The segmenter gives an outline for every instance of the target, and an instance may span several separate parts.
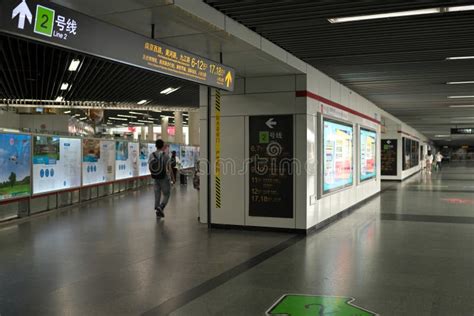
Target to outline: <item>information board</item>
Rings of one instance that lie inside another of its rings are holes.
[[[262,217],[289,218],[293,218],[293,160],[294,156],[293,145],[293,115],[279,115],[277,116],[251,116],[249,119],[249,153],[250,163],[249,186],[249,216]]]
[[[148,164],[149,157],[156,149],[156,145],[153,143],[140,143],[139,162],[139,176],[143,176],[150,175],[150,172]]]
[[[33,137],[33,194],[43,193],[73,188],[81,186],[81,167],[81,139],[55,136],[43,136],[37,135]]]
[[[235,76],[235,71],[231,68],[216,62],[132,32],[107,23],[48,1],[34,0],[23,1],[13,0],[2,0],[0,4],[0,32],[4,32],[71,49],[115,61],[210,86],[230,91],[234,90]]]
[[[135,177],[139,175],[139,168],[138,164],[139,148],[138,143],[136,143],[125,141],[115,141],[115,151],[116,155],[115,170],[116,180],[124,179],[129,178]]]
[[[398,143],[397,139],[386,139],[381,141],[381,175],[386,176],[397,176],[397,161]]]
[[[0,133],[0,201],[30,195],[31,175],[31,135]]]
[[[352,185],[353,183],[353,126],[345,123],[324,118],[323,121],[322,168],[323,177],[322,181],[323,185],[323,194],[332,192]]]
[[[368,129],[361,128],[360,131],[360,181],[368,180],[376,177],[376,154],[377,136],[376,132]]]
[[[114,181],[115,179],[114,173],[115,171],[115,141],[92,139],[83,139],[82,144],[83,157],[82,158],[83,163],[82,166],[82,177],[83,185],[89,185]]]
[[[180,146],[181,152],[179,159],[180,159],[181,165],[181,169],[185,169],[194,168],[197,162],[198,158],[198,151],[197,147],[191,146]]]

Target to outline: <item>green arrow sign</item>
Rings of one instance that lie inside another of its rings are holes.
[[[284,296],[279,300],[267,311],[266,315],[295,316],[372,316],[376,316],[377,314],[352,304],[355,299],[348,297],[319,296],[303,295],[297,295],[289,294]]]

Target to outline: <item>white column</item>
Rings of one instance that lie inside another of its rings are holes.
[[[207,169],[206,165],[207,157],[207,145],[208,147],[207,134],[208,130],[207,125],[207,112],[209,108],[208,101],[208,87],[200,85],[200,91],[199,89],[200,107],[199,115],[200,119],[200,130],[202,131],[200,134],[200,162],[201,160],[200,167],[200,180],[199,203],[199,209],[200,219],[201,223],[207,223],[207,210],[208,206],[207,201],[208,188],[207,181]]]
[[[182,112],[178,111],[176,111],[175,110],[174,115],[175,135],[174,140],[176,143],[183,144],[185,143],[183,135],[183,119]]]
[[[190,145],[199,146],[200,142],[200,112],[189,112],[188,126],[189,126],[188,132],[189,134],[189,141]]]
[[[168,124],[169,118],[167,117],[162,117],[161,122],[161,139],[166,142],[169,140],[168,133]]]

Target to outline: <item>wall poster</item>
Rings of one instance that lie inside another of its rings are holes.
[[[323,194],[332,192],[353,185],[353,126],[349,124],[325,118],[323,120],[322,162],[323,184],[322,190]]]
[[[138,143],[131,142],[125,141],[115,141],[115,157],[116,155],[115,170],[116,180],[126,179],[128,178],[137,177],[139,174],[139,147]]]
[[[377,155],[376,156],[377,150],[377,133],[374,131],[368,129],[360,128],[360,177],[360,181],[368,180],[376,177],[377,169],[376,163]]]
[[[148,163],[149,156],[156,150],[156,145],[153,143],[140,143],[139,146],[140,146],[139,157],[139,176],[143,176],[150,175],[150,173]]]
[[[111,140],[87,139],[83,139],[82,144],[82,160],[83,162],[82,167],[83,185],[90,185],[99,183],[112,182],[115,178],[115,142]]]
[[[293,161],[294,157],[293,144],[293,115],[277,115],[275,116],[251,116],[249,119],[249,153],[250,163],[249,186],[249,216],[264,217],[287,218],[293,218]]]
[[[381,146],[381,175],[386,176],[397,176],[397,163],[398,143],[397,139],[383,139]]]
[[[33,194],[49,192],[73,188],[80,187],[81,183],[81,167],[77,167],[81,165],[81,139],[55,136],[45,136],[37,135],[33,137]]]
[[[0,201],[3,200],[25,196],[29,196],[31,192],[30,186],[31,182],[31,167],[30,163],[31,159],[31,136],[22,134],[8,134],[0,133]]]

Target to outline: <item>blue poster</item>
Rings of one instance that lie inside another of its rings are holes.
[[[323,189],[323,193],[327,193],[349,186],[353,184],[353,127],[350,125],[330,120],[324,119],[323,124]]]
[[[30,194],[31,172],[30,162],[31,156],[31,135],[13,134],[4,134],[0,133],[0,200],[4,200],[21,196],[27,196]]]

